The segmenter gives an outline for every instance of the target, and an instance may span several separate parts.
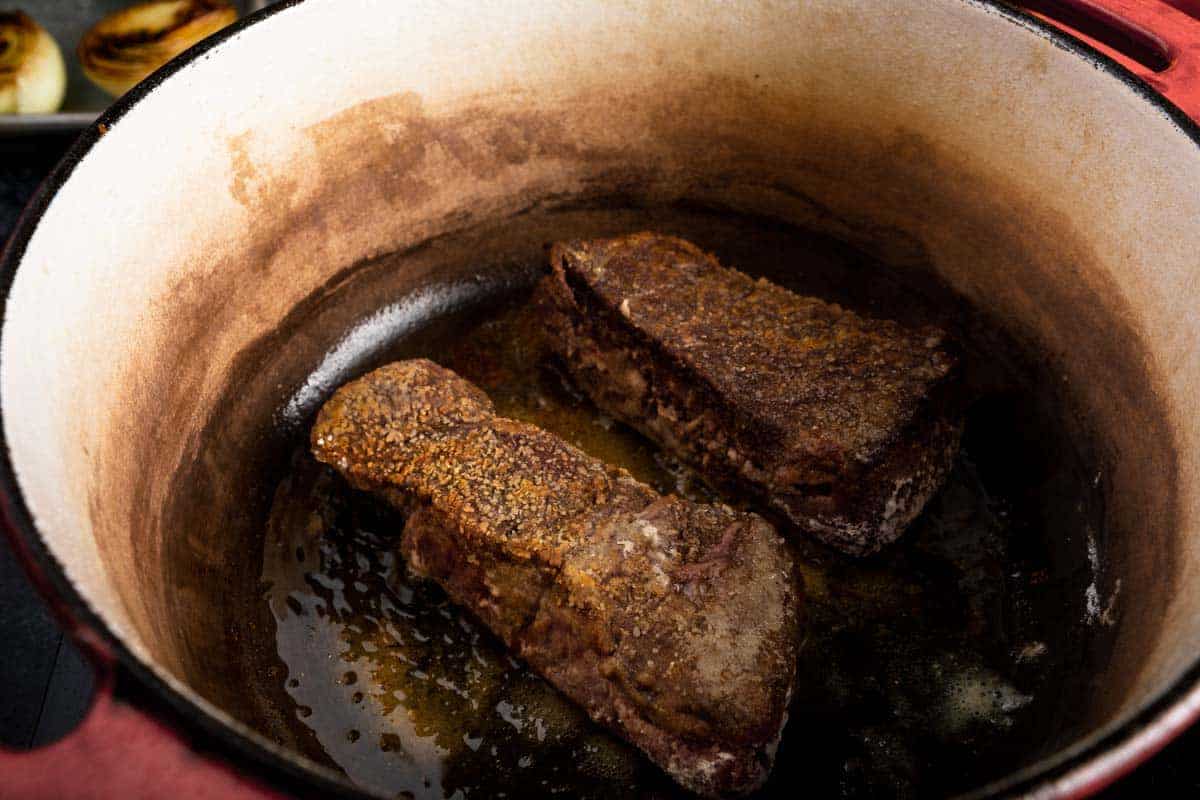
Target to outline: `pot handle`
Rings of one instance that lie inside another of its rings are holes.
[[[1034,0],[1013,0],[1013,4],[1092,46],[1128,69],[1163,95],[1192,119],[1200,122],[1200,20],[1181,10],[1166,0],[1055,0],[1051,3]],[[1155,69],[1127,55],[1086,32],[1079,31],[1072,22],[1054,18],[1056,10],[1066,10],[1068,18],[1082,19],[1147,46],[1164,58],[1165,66]]]
[[[150,712],[117,698],[113,693],[117,664],[102,644],[76,631],[75,637],[96,668],[96,682],[92,704],[84,720],[66,737],[44,748],[23,752],[0,748],[0,797],[27,800],[126,798],[133,800],[158,800],[169,797],[244,800],[284,800],[284,796],[235,771],[233,767],[214,756],[198,752],[180,733]]]

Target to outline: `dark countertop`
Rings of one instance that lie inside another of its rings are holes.
[[[91,695],[92,675],[71,641],[63,635],[27,580],[4,535],[0,538],[0,746],[23,749],[50,743],[68,732],[83,715]],[[31,137],[0,140],[0,239],[6,239],[24,205],[40,181],[70,144],[70,137]],[[1116,787],[1101,795],[1104,800],[1127,800],[1145,797],[1200,797],[1200,727],[1196,727]]]

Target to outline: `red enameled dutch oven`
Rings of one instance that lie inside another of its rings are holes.
[[[0,373],[3,431],[0,488],[11,537],[65,625],[94,659],[100,685],[90,715],[68,738],[35,753],[0,753],[0,797],[259,797],[356,791],[340,776],[251,731],[197,687],[195,665],[214,636],[204,625],[223,588],[209,580],[229,557],[239,514],[222,486],[202,486],[208,517],[181,522],[165,512],[180,465],[188,462],[249,347],[260,345],[306,302],[374,256],[421,249],[471,225],[520,230],[524,213],[572,197],[625,193],[649,203],[696,199],[820,228],[898,265],[916,249],[944,282],[1056,360],[1104,454],[1104,534],[1098,555],[1115,621],[1111,654],[1097,665],[1079,737],[976,793],[980,796],[1083,797],[1119,779],[1191,724],[1200,710],[1200,344],[1200,22],[1181,0],[1065,0],[1023,12],[989,0],[687,2],[638,0],[482,4],[445,0],[288,0],[207,40],[136,88],[83,135],[32,201],[3,255]],[[115,682],[136,688],[140,701],[113,699]],[[1042,12],[1087,32],[1062,33]]]

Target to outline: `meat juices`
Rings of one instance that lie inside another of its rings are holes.
[[[715,258],[680,238],[641,232],[621,238],[557,243],[551,250],[551,272],[539,285],[536,301],[546,308],[547,342],[577,384],[600,408],[639,430],[691,466],[717,488],[741,492],[784,514],[793,524],[843,552],[856,556],[874,553],[900,535],[942,483],[957,450],[962,425],[949,409],[955,364],[936,329],[909,330],[889,321],[873,320],[721,266]]]
[[[416,360],[393,363],[339,389],[321,410],[311,435],[313,453],[360,489],[374,491],[409,514],[399,546],[411,569],[439,582],[454,601],[468,607],[519,656],[597,721],[632,742],[683,786],[707,796],[741,794],[759,787],[768,775],[784,722],[796,666],[799,632],[800,580],[787,548],[770,524],[756,515],[658,494],[622,470],[602,463],[538,427],[495,415],[491,402],[477,387],[430,361]]]

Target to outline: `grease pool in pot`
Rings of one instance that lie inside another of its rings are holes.
[[[721,236],[728,223],[691,208],[657,220],[682,232],[708,230],[695,238],[741,269],[874,315],[946,325],[962,341],[972,397],[963,449],[947,485],[900,543],[869,559],[854,561],[804,541],[796,542],[807,586],[806,633],[796,691],[776,767],[763,796],[782,796],[800,786],[817,796],[929,795],[964,791],[1004,774],[1068,736],[1088,654],[1103,649],[1107,607],[1084,590],[1095,577],[1083,554],[1097,531],[1097,489],[1084,444],[1068,437],[1068,403],[1045,386],[1050,369],[942,287],[893,270],[820,235],[739,219],[740,237]],[[487,631],[430,584],[410,579],[394,548],[404,520],[396,512],[351,489],[307,454],[305,433],[314,401],[295,395],[276,420],[291,442],[262,478],[261,576],[248,567],[230,578],[230,609],[251,609],[227,621],[242,704],[234,713],[277,740],[344,771],[355,782],[388,794],[429,798],[538,795],[660,797],[684,793],[629,747],[590,723],[582,713],[509,655]],[[478,280],[425,289],[446,302],[420,302],[421,318],[391,325],[385,308],[362,314],[339,344],[356,374],[393,358],[420,355],[434,359],[487,390],[501,414],[534,422],[663,491],[710,499],[700,483],[641,437],[597,412],[543,361],[534,344],[525,299],[537,258],[478,271],[509,275],[507,281]],[[329,377],[316,375],[302,385],[327,395]]]

